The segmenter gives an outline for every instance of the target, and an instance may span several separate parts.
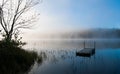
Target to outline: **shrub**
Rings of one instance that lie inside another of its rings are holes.
[[[0,74],[22,74],[30,70],[32,66],[37,59],[39,59],[39,61],[42,61],[42,57],[38,57],[37,53],[32,51],[27,51],[23,49],[20,47],[19,48],[19,43],[17,44],[18,43],[14,41],[8,42],[7,42],[3,40],[4,41],[0,41]]]

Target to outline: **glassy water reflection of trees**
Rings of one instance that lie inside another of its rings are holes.
[[[112,74],[116,73],[120,73],[119,68],[120,62],[119,58],[120,60],[120,58],[119,54],[120,50],[97,50],[96,54],[91,57],[81,57],[74,55],[76,54],[76,50],[74,49],[72,50],[47,50],[41,51],[46,53],[46,57],[47,57],[42,64],[35,69],[33,70],[31,70],[30,74],[32,74],[32,72],[35,72],[35,74],[40,74],[38,73],[42,74],[46,73],[47,74],[51,73],[56,74],[54,73],[58,74],[60,73],[64,74],[68,73],[69,74],[79,74],[79,73],[83,74],[90,73],[112,73]],[[35,66],[33,67],[35,68]]]

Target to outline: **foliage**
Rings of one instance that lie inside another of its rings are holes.
[[[26,44],[27,43],[25,43],[21,41],[22,37],[18,38],[19,35],[21,30],[24,29],[31,27],[31,22],[32,24],[35,20],[36,22],[36,16],[38,16],[38,14],[36,15],[37,14],[32,14],[29,16],[27,15],[28,13],[26,12],[30,12],[31,8],[32,8],[38,4],[39,4],[39,0],[0,0],[0,32],[4,38],[1,42],[0,40],[0,74],[22,74],[30,69],[33,64],[34,64],[35,60],[39,60],[39,62],[42,61],[42,57],[39,57],[36,52],[30,51],[26,51],[23,49],[21,47]],[[25,16],[26,14],[27,16]]]
[[[4,41],[0,41],[0,74],[23,74],[31,69],[31,68],[35,61],[39,60],[39,63],[42,62],[42,57],[39,57],[36,52],[31,51],[27,51],[21,48],[22,47],[16,47],[18,46],[14,44],[18,44],[14,41],[10,41],[12,42],[8,43],[3,40]]]

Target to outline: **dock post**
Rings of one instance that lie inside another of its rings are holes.
[[[96,42],[94,40],[94,49],[96,48],[95,45],[96,47]]]
[[[85,47],[85,40],[83,43],[84,49]]]

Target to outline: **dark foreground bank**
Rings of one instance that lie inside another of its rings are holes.
[[[31,68],[34,63],[34,62],[38,60],[40,62],[42,62],[42,57],[39,56],[39,58],[36,52],[31,51],[27,51],[23,49],[20,47],[19,47],[16,45],[15,44],[2,41],[0,41],[0,74],[23,74],[28,72]]]

